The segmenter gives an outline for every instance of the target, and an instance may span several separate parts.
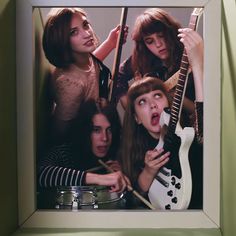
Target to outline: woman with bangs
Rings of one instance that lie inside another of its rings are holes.
[[[55,68],[52,74],[51,84],[52,90],[52,97],[54,104],[54,108],[52,112],[52,126],[53,140],[60,143],[65,140],[67,130],[78,111],[81,104],[89,99],[92,99],[105,101],[108,96],[108,84],[110,77],[110,71],[101,61],[105,59],[108,54],[115,48],[121,26],[112,29],[107,38],[100,46],[98,40],[84,10],[80,8],[53,8],[49,13],[44,29],[43,38],[43,47],[45,55],[48,60]],[[127,28],[125,28],[125,38],[127,35]]]
[[[160,135],[163,129],[160,124],[161,115],[164,109],[168,109],[171,105],[172,98],[166,90],[162,81],[158,78],[147,75],[133,83],[130,87],[127,94],[127,105],[124,118],[123,126],[121,151],[120,154],[122,170],[129,179],[132,185],[142,194],[148,198],[147,194],[152,183],[160,168],[167,164],[172,154],[167,150],[156,148],[159,141]],[[191,166],[193,179],[197,181],[193,183],[193,193],[189,208],[194,209],[200,209],[202,206],[202,160],[201,149],[194,147],[189,151],[189,161]],[[195,109],[194,126],[197,137],[202,138],[203,128],[201,111]],[[172,146],[171,152],[178,152],[178,148],[181,140],[175,135],[173,135],[168,138]],[[195,88],[196,96],[196,102],[202,102],[202,86],[196,78]],[[129,205],[133,208],[140,207],[139,203],[130,196],[130,200]]]
[[[179,70],[184,47],[188,47],[187,52],[194,55],[188,55],[188,57],[198,57],[195,61],[196,65],[194,69],[189,75],[184,104],[184,110],[191,114],[194,112],[194,106],[193,102],[195,99],[195,92],[193,79],[193,75],[203,73],[203,41],[201,37],[197,32],[187,28],[181,28],[181,25],[172,16],[162,9],[158,8],[151,8],[146,10],[140,15],[137,18],[134,25],[133,31],[131,36],[134,42],[134,47],[132,55],[121,64],[117,81],[117,85],[114,89],[114,101],[116,102],[120,101],[123,107],[126,108],[127,100],[126,94],[130,84],[133,80],[141,77],[148,73],[154,75],[164,81],[168,80],[173,74]]]

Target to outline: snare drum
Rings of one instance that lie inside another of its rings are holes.
[[[84,186],[80,187],[76,186],[70,186],[66,187],[61,185],[57,190],[55,202],[56,202],[55,208],[60,209],[74,209],[72,210],[81,209],[125,209],[125,200],[123,194],[119,194],[115,192],[111,192],[104,186]]]

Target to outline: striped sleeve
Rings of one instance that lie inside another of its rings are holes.
[[[68,146],[64,145],[60,145],[62,146],[58,146],[51,151],[43,160],[39,165],[38,168],[38,183],[40,187],[45,187],[66,186],[81,186],[85,184],[85,172],[80,170],[76,169],[73,168],[73,163],[70,152]]]

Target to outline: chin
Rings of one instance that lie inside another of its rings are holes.
[[[101,158],[105,158],[106,154],[96,154],[96,157]]]

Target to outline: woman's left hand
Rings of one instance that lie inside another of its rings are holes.
[[[189,63],[193,69],[194,66],[202,66],[203,62],[203,60],[204,46],[202,37],[195,31],[189,28],[181,28],[177,31],[179,31],[178,37],[179,37],[181,42],[183,43],[188,57]]]
[[[114,29],[113,28],[110,32],[107,39],[112,48],[115,48],[116,46],[120,31],[121,28],[119,24],[118,27],[117,25]],[[128,28],[129,30],[128,26],[125,26],[124,29],[124,36],[123,43],[125,43],[127,39],[128,33]]]
[[[203,73],[204,65],[203,67],[204,61],[204,49],[203,40],[201,36],[195,31],[191,29],[187,28],[182,28],[184,29],[179,29],[179,33],[178,35],[180,38],[180,40],[184,45],[188,58],[189,63],[193,74],[195,90],[195,97],[196,101],[202,102],[204,98],[203,91]]]

